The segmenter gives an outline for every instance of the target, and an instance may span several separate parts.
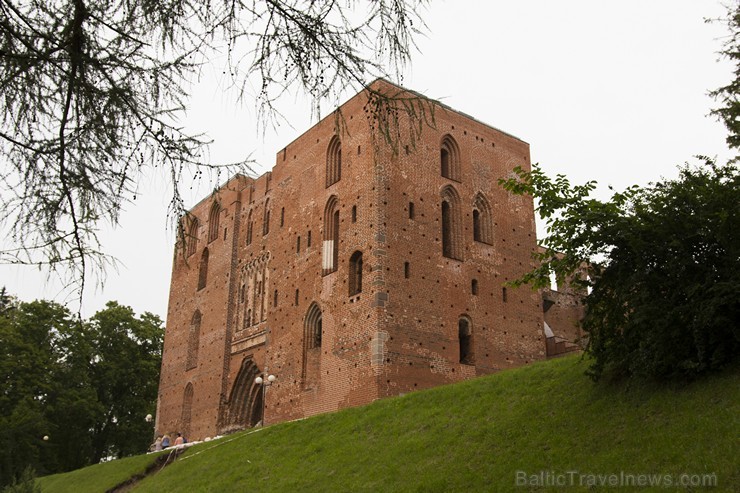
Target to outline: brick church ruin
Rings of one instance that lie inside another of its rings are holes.
[[[402,98],[418,95],[379,79],[280,151],[272,170],[257,178],[238,175],[195,206],[183,220],[184,239],[175,247],[157,412],[157,432],[181,432],[193,440],[265,423],[269,424],[336,410],[522,365],[568,350],[579,334],[575,322],[581,314],[576,295],[565,288],[556,291],[507,288],[504,283],[533,268],[532,252],[537,248],[532,198],[510,195],[496,183],[516,166],[531,168],[528,143],[434,101],[426,100],[433,115],[432,125],[409,122],[406,113],[395,112],[401,139],[393,145],[380,137],[367,106],[374,91]],[[277,376],[265,393],[255,377],[269,373]],[[419,132],[410,138],[414,124]]]

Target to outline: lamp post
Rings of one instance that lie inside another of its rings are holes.
[[[266,395],[267,387],[273,384],[276,379],[275,375],[269,374],[264,379],[262,375],[255,377],[255,383],[258,385],[262,385],[262,417],[261,419],[262,423],[263,428],[265,424]],[[267,374],[266,370],[263,375]]]

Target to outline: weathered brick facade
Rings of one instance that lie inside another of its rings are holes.
[[[395,151],[380,138],[367,111],[368,93],[364,90],[278,153],[274,169],[256,179],[237,176],[193,208],[184,222],[187,241],[175,249],[159,396],[157,428],[160,432],[182,431],[194,440],[253,425],[262,419],[262,388],[253,381],[264,370],[278,378],[267,390],[265,422],[272,423],[363,404],[379,399],[521,365],[546,357],[542,295],[528,288],[512,289],[502,285],[532,268],[531,253],[536,247],[533,205],[530,198],[509,195],[496,183],[516,166],[530,167],[529,144],[435,102],[433,126],[425,125],[413,139],[402,131]],[[402,89],[379,79],[371,87],[377,91],[398,93]],[[564,316],[556,324],[573,323]]]

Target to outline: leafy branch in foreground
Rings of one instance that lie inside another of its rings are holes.
[[[372,78],[387,75],[384,66],[401,69],[409,58],[414,36],[424,25],[417,10],[424,0],[377,0],[359,1],[313,0],[211,1],[193,0],[0,0],[0,206],[4,212],[0,262],[46,266],[62,275],[82,294],[88,272],[102,273],[109,260],[96,237],[102,223],[117,224],[123,206],[136,196],[139,181],[149,169],[160,169],[174,190],[169,209],[172,218],[183,215],[182,182],[192,176],[232,174],[250,167],[248,162],[220,166],[207,162],[207,137],[190,133],[177,123],[187,107],[191,80],[224,49],[228,52],[223,69],[242,98],[256,101],[264,124],[280,117],[275,102],[286,92],[301,91],[310,96],[316,108],[333,97],[336,101],[347,87],[360,88]]]
[[[538,256],[539,267],[517,280],[516,284],[531,283],[536,287],[544,287],[551,271],[561,278],[576,276],[584,264],[588,266],[588,278],[579,281],[591,289],[585,300],[585,316],[581,324],[588,337],[587,350],[594,359],[589,372],[595,380],[604,375],[637,375],[661,378],[696,375],[724,366],[740,355],[740,299],[737,295],[740,289],[740,177],[736,163],[720,166],[704,156],[700,167],[681,166],[678,179],[661,181],[642,188],[633,186],[603,202],[589,197],[596,184],[573,185],[561,174],[551,181],[536,164],[531,172],[515,169],[516,176],[499,182],[510,193],[533,195],[538,201],[537,211],[546,224],[547,236],[540,244],[547,250]]]

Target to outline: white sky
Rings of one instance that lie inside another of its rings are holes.
[[[596,181],[619,188],[677,176],[676,167],[698,154],[717,156],[722,163],[730,156],[725,143],[726,129],[707,114],[716,105],[706,92],[730,82],[732,66],[716,56],[726,32],[721,24],[705,24],[704,17],[721,17],[725,10],[717,0],[567,0],[451,1],[435,1],[427,10],[428,35],[417,40],[420,50],[400,83],[530,143],[532,162],[540,162],[548,174],[565,173],[573,182]],[[102,232],[103,248],[121,262],[118,271],[110,270],[101,288],[89,288],[81,312],[87,318],[112,299],[131,306],[137,313],[150,312],[166,317],[174,238],[165,216],[169,195],[161,180],[154,176],[143,183],[138,198],[124,213],[119,228]],[[273,166],[276,153],[312,125],[309,107],[304,98],[285,99],[283,109],[291,123],[258,137],[252,105],[237,105],[232,95],[223,91],[217,69],[198,85],[186,123],[194,130],[207,132],[214,141],[211,151],[212,162],[236,162],[251,154],[265,172]],[[36,269],[0,266],[0,284],[26,302],[40,297],[70,303],[71,310],[78,309],[74,298]],[[206,183],[190,192],[189,205],[193,205],[210,191]]]

